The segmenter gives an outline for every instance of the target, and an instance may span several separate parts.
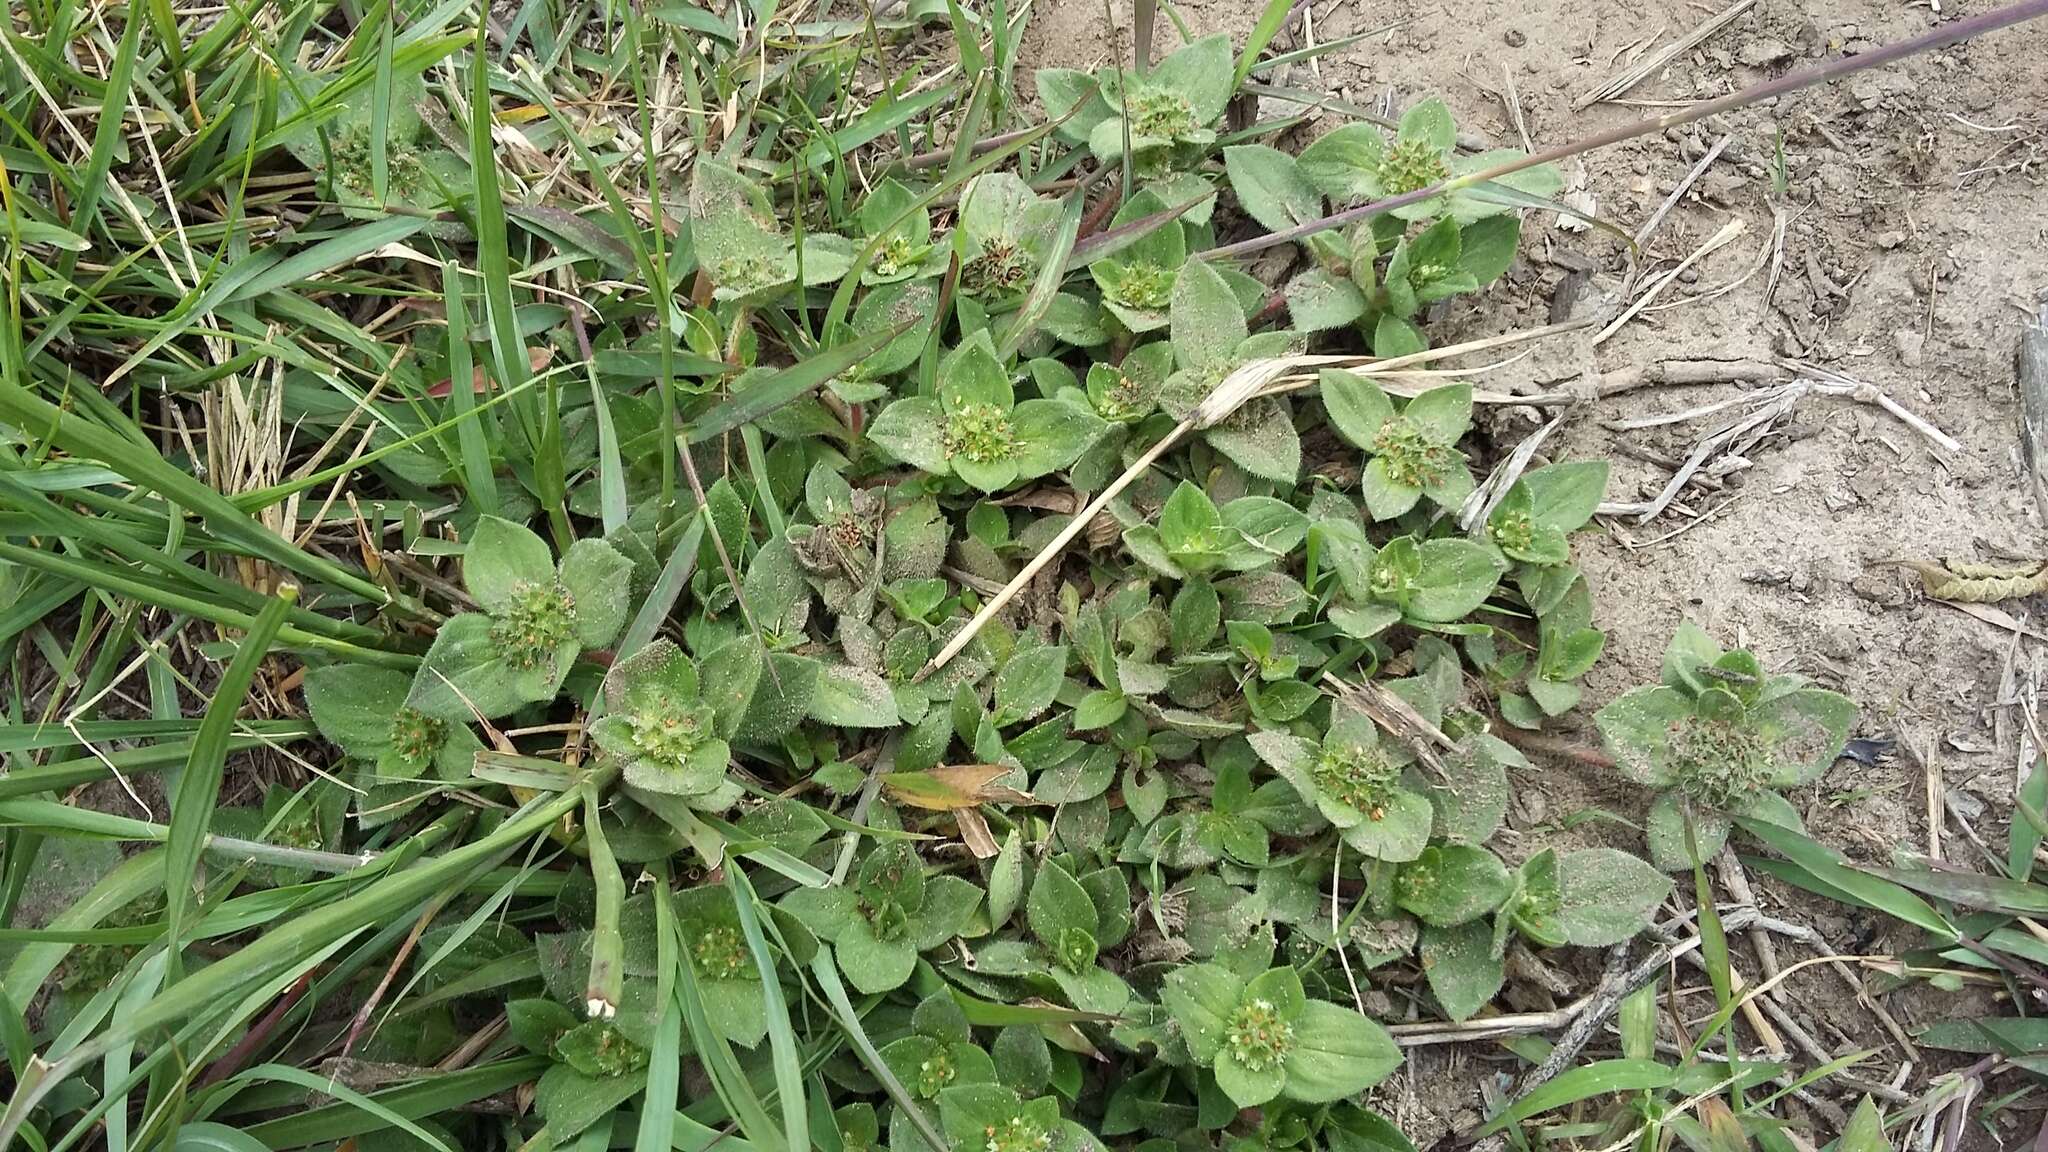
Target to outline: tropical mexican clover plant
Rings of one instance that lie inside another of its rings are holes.
[[[1307,720],[1250,732],[1249,744],[1366,862],[1367,893],[1360,939],[1369,964],[1386,963],[1418,945],[1427,979],[1445,1013],[1460,1019],[1487,1003],[1502,985],[1506,952],[1518,938],[1539,947],[1610,944],[1638,932],[1669,889],[1669,882],[1641,862],[1608,848],[1562,853],[1545,849],[1514,869],[1486,846],[1505,813],[1505,765],[1526,765],[1516,752],[1446,704],[1458,699],[1458,662],[1446,644],[1429,639],[1410,653],[1420,674],[1386,683],[1386,689],[1424,722],[1457,734],[1458,749],[1424,764],[1403,742],[1390,739],[1369,717],[1341,702],[1331,706],[1328,727],[1318,738]]]
[[[1218,964],[1193,964],[1170,973],[1162,989],[1162,1000],[1178,1022],[1191,1056],[1212,1069],[1219,1087],[1238,1108],[1255,1108],[1281,1096],[1306,1103],[1328,1104],[1357,1095],[1389,1075],[1401,1062],[1400,1052],[1383,1028],[1357,1011],[1305,995],[1301,977],[1293,967],[1275,967],[1247,981]]]
[[[1307,332],[1354,326],[1370,339],[1375,354],[1390,358],[1423,350],[1427,343],[1414,321],[1423,308],[1458,295],[1474,293],[1501,276],[1513,260],[1521,227],[1511,208],[1541,203],[1562,185],[1554,167],[1543,164],[1489,184],[1462,189],[1402,207],[1351,226],[1347,232],[1314,232],[1302,244],[1313,265],[1285,286],[1293,326]],[[1521,156],[1508,149],[1461,157],[1456,151],[1456,127],[1442,102],[1432,99],[1415,105],[1404,116],[1392,142],[1371,124],[1346,124],[1315,140],[1296,157],[1264,145],[1246,144],[1224,150],[1229,181],[1245,210],[1268,229],[1280,231],[1321,217],[1326,199],[1342,208],[1411,192]],[[1410,221],[1428,225],[1408,236]]]
[[[997,493],[1023,480],[1035,479],[1070,464],[1104,428],[1104,422],[1090,410],[1054,399],[1038,398],[1019,402],[985,329],[949,354],[942,365],[936,397],[913,396],[894,401],[877,416],[868,435],[901,460],[933,476],[954,476],[981,492]]]
[[[582,539],[571,544],[557,564],[547,544],[531,529],[486,515],[480,519],[465,554],[464,587],[481,611],[456,615],[441,625],[405,700],[405,706],[424,717],[460,723],[475,717],[494,720],[528,704],[553,701],[580,653],[608,646],[624,627],[629,609],[627,592],[631,561],[601,539]]]
[[[792,1032],[814,1134],[854,1151],[919,1147],[930,1129],[974,1152],[1073,1152],[1146,1140],[1268,1148],[1399,1146],[1356,1098],[1396,1067],[1401,1053],[1355,999],[1352,969],[1418,988],[1424,1011],[1462,1020],[1492,1002],[1519,950],[1613,943],[1642,928],[1670,881],[1622,852],[1498,844],[1520,755],[1495,735],[1475,682],[1495,689],[1502,720],[1534,724],[1571,707],[1601,640],[1566,538],[1592,515],[1605,470],[1567,464],[1531,469],[1484,518],[1460,527],[1472,393],[1459,384],[1400,399],[1364,376],[1328,373],[1316,392],[1264,395],[1197,429],[1197,406],[1244,364],[1307,348],[1308,333],[1355,324],[1384,355],[1417,349],[1426,308],[1494,280],[1512,257],[1519,226],[1476,192],[1307,242],[1284,330],[1267,324],[1272,288],[1215,256],[1210,199],[1219,170],[1247,216],[1275,230],[1452,169],[1448,122],[1419,111],[1392,146],[1333,133],[1312,162],[1242,142],[1214,155],[1233,65],[1226,40],[1191,43],[1146,75],[1043,73],[1039,87],[1083,164],[1128,165],[1138,180],[1102,243],[1070,250],[1078,205],[1038,194],[1017,171],[985,171],[963,186],[950,217],[929,189],[882,178],[836,234],[797,229],[775,180],[777,143],[692,159],[677,309],[639,335],[596,298],[591,399],[565,394],[573,514],[609,529],[560,551],[507,519],[475,520],[450,610],[416,674],[342,665],[308,671],[309,709],[374,787],[511,789],[516,801],[581,771],[574,812],[551,822],[553,908],[509,888],[514,916],[482,915],[517,941],[483,1000],[540,1071],[534,1109],[556,1143],[609,1139],[684,1031],[696,1062],[728,1089],[781,1078]],[[656,506],[661,462],[676,442],[657,400],[691,425],[795,381],[776,362],[900,329],[893,341],[691,448],[708,485],[691,505]],[[1076,548],[940,668],[932,660],[1073,515],[1075,493],[1099,492],[1185,421],[1187,439],[1143,469]],[[673,333],[703,384],[664,395],[636,365]],[[659,572],[659,638],[615,655],[629,609]],[[299,811],[268,806],[291,843],[329,844],[333,807]],[[469,722],[512,716],[517,756],[481,755]],[[822,325],[810,286],[840,285]]]
[[[1067,69],[1041,69],[1037,74],[1037,88],[1051,118],[1066,117],[1059,130],[1066,139],[1085,140],[1098,160],[1113,164],[1128,154],[1140,177],[1151,179],[1189,168],[1217,141],[1215,128],[1231,98],[1232,52],[1228,36],[1212,35],[1186,44],[1141,74],[1108,67],[1092,75]]]
[[[419,108],[428,97],[420,75],[394,76],[382,124],[377,120],[372,83],[356,84],[331,96],[325,89],[331,80],[293,68],[293,79],[281,87],[286,99],[283,145],[309,170],[320,174],[323,191],[344,208],[364,213],[396,208],[428,213],[448,207],[450,191],[468,188],[471,179],[465,162],[436,141],[423,122]],[[373,137],[381,136],[385,167],[384,188],[376,187]],[[302,108],[295,103],[301,94],[307,101]]]
[[[1768,673],[1753,652],[1723,649],[1689,620],[1678,628],[1663,661],[1663,684],[1633,688],[1598,711],[1595,720],[1622,773],[1634,782],[1661,789],[1648,811],[1647,838],[1652,861],[1665,870],[1680,870],[1712,857],[1727,839],[1732,817],[1746,817],[1798,830],[1804,827],[1796,809],[1778,792],[1815,782],[1842,752],[1857,715],[1853,701],[1838,693],[1810,686],[1801,676]]]

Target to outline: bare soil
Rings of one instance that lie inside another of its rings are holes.
[[[1860,736],[1897,739],[1896,753],[1872,767],[1847,760],[1796,799],[1814,834],[1863,861],[1930,853],[1974,870],[1988,867],[1976,839],[2002,857],[2029,707],[2044,667],[2043,643],[1925,598],[1899,559],[2043,557],[2048,545],[2020,455],[2013,357],[2021,326],[2048,294],[2048,71],[2039,61],[2046,28],[2023,26],[1740,114],[1651,136],[1565,166],[1605,218],[1633,233],[1723,133],[1732,141],[1644,246],[1643,271],[1667,271],[1732,219],[1747,222],[1742,236],[1699,263],[1649,311],[1596,348],[1591,327],[1547,340],[1532,354],[1479,379],[1496,390],[1583,387],[1670,360],[1807,361],[1876,386],[1963,445],[1950,454],[1875,406],[1809,395],[1712,490],[1687,489],[1677,508],[1647,524],[1611,519],[1577,545],[1609,638],[1606,658],[1589,678],[1588,708],[1655,676],[1670,631],[1689,616],[1725,643],[1751,644],[1774,670],[1800,672],[1861,702]],[[1505,94],[1511,83],[1533,145],[1552,146],[1844,53],[1866,52],[1987,6],[1850,0],[1766,0],[1625,93],[1654,107],[1578,103],[1612,74],[1711,17],[1720,5],[1602,0],[1471,0],[1438,6],[1311,0],[1312,33],[1292,27],[1296,45],[1400,24],[1276,82],[1392,113],[1431,93],[1447,100],[1463,129],[1501,147],[1522,145]],[[1591,309],[1613,311],[1627,248],[1602,230],[1569,232],[1531,215],[1518,265],[1484,297],[1462,298],[1428,325],[1435,343],[1535,327]],[[1741,397],[1745,384],[1647,388],[1578,405],[1549,447],[1615,462],[1610,500],[1647,499],[1667,482],[1673,462],[1739,410],[1667,427],[1616,432],[1608,424]],[[1418,1051],[1385,1101],[1420,1145],[1478,1115],[1482,1084],[1502,1085],[1518,1066],[1502,1048]],[[1022,52],[1023,66],[1093,67],[1131,58],[1128,0],[1039,0]],[[1884,1049],[1861,1070],[1881,1081],[1909,1057],[1825,968],[1792,976],[1785,1003],[1830,1050]],[[1646,797],[1586,769],[1547,763],[1539,780],[1523,780],[1515,823],[1528,832],[1596,808],[1637,820]],[[1885,953],[1913,942],[1891,924],[1758,880],[1766,911],[1812,924],[1844,952]],[[1178,7],[1193,33],[1228,32],[1241,44],[1263,6],[1246,0],[1189,0]],[[1966,1003],[1919,988],[1881,999],[1906,1028],[1958,1012]],[[1771,178],[1781,140],[1787,183],[1783,273],[1765,295],[1774,224]],[[1489,432],[1501,453],[1539,425],[1530,409],[1498,413]],[[1819,1144],[1831,1135],[1828,1114],[1794,1107]],[[2030,1137],[2039,1118],[2006,1116],[1997,1137]],[[1929,1052],[1905,1084],[1917,1092],[1942,1056]],[[1630,838],[1627,828],[1595,820],[1575,832]],[[2044,605],[2021,600],[2000,607],[2021,622]],[[1161,10],[1155,53],[1179,42]],[[1686,998],[1688,1017],[1706,1016],[1711,1000]]]

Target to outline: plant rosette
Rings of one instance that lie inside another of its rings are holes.
[[[1176,277],[1169,306],[1170,336],[1176,367],[1161,389],[1160,406],[1177,420],[1187,418],[1239,366],[1250,361],[1287,354],[1299,349],[1304,336],[1290,331],[1250,333],[1247,306],[1234,281],[1207,261],[1190,260]],[[1301,464],[1301,444],[1287,400],[1277,396],[1255,397],[1201,434],[1208,445],[1257,478],[1291,486],[1298,481]],[[1255,301],[1263,295],[1264,287],[1251,280],[1249,294]]]
[[[952,476],[987,494],[1002,491],[1021,481],[1035,479],[1071,464],[1107,426],[1093,412],[1056,399],[1017,400],[1010,380],[996,356],[988,333],[983,329],[952,352],[941,365],[937,396],[911,396],[893,402],[874,419],[868,436],[901,461],[935,476]]]
[[[443,782],[467,780],[475,754],[483,745],[465,724],[427,714],[407,705],[412,679],[394,670],[361,665],[335,665],[309,668],[303,680],[308,710],[319,732],[351,758],[369,763],[379,783],[415,782],[430,773]]]
[[[1663,685],[1635,687],[1601,709],[1594,718],[1624,777],[1660,790],[1648,812],[1647,837],[1652,861],[1661,869],[1681,870],[1712,857],[1727,839],[1732,817],[1746,817],[1799,830],[1804,827],[1797,811],[1778,791],[1814,783],[1841,754],[1858,712],[1853,702],[1841,694],[1809,686],[1801,676],[1767,674],[1756,656],[1745,650],[1725,651],[1697,626],[1687,622],[1678,629],[1663,661]]]
[[[1336,572],[1341,594],[1325,611],[1328,621],[1354,639],[1372,639],[1399,622],[1424,631],[1478,634],[1489,628],[1464,620],[1494,593],[1506,564],[1495,550],[1474,541],[1456,538],[1419,539],[1412,535],[1397,536],[1375,549],[1356,517],[1325,515],[1311,521],[1312,530]]]
[[[1281,731],[1253,731],[1246,738],[1258,756],[1338,829],[1346,845],[1370,859],[1398,862],[1414,860],[1422,853],[1430,837],[1434,815],[1429,798],[1404,782],[1404,772],[1414,757],[1394,742],[1383,741],[1373,721],[1347,707],[1333,707],[1330,727],[1318,743]]]
[[[1102,69],[1093,75],[1069,69],[1041,69],[1036,75],[1037,88],[1049,118],[1065,118],[1058,131],[1065,140],[1086,141],[1098,160],[1116,165],[1128,154],[1139,177],[1150,181],[1192,166],[1216,141],[1215,125],[1221,118],[1231,97],[1232,51],[1229,36],[1218,34],[1192,41],[1164,58],[1141,76],[1118,69]]]
[[[630,560],[602,540],[582,539],[570,545],[557,566],[546,543],[529,528],[495,517],[482,515],[464,554],[464,587],[483,612],[458,614],[441,625],[411,686],[405,705],[424,715],[451,721],[502,717],[527,704],[554,700],[580,651],[600,649],[614,641],[627,622]]]
[[[920,193],[892,178],[882,181],[865,197],[857,214],[858,223],[870,242],[879,237],[882,245],[860,277],[863,286],[874,286],[942,275],[947,265],[947,249],[933,242],[929,211],[916,205]]]
[[[1283,501],[1263,496],[1243,496],[1219,509],[1205,492],[1185,480],[1176,487],[1162,507],[1157,525],[1139,524],[1124,532],[1124,543],[1133,556],[1159,574],[1178,581],[1222,570],[1241,572],[1270,567],[1299,545],[1307,533],[1307,517]]]
[[[926,876],[924,865],[907,843],[892,840],[867,856],[852,887],[799,888],[783,898],[782,907],[818,936],[831,942],[839,964],[849,981],[866,996],[895,990],[909,980],[920,952],[936,947],[957,934],[982,900],[982,891],[970,881],[945,873]]]
[[[1089,273],[1100,291],[1103,306],[1132,333],[1140,334],[1167,327],[1173,286],[1188,257],[1186,229],[1178,219],[1170,220],[1089,265]],[[1152,190],[1140,190],[1121,206],[1112,221],[1112,227],[1124,227],[1170,207]]]
[[[601,750],[622,762],[624,783],[640,791],[690,799],[694,805],[721,811],[739,798],[740,788],[725,777],[732,751],[719,729],[714,707],[700,697],[698,668],[669,640],[657,640],[613,666],[604,679],[607,713],[591,723],[590,734]]]
[[[1272,968],[1248,981],[1220,963],[1197,963],[1171,971],[1161,987],[1161,997],[1195,1061],[1213,1071],[1218,1087],[1240,1108],[1257,1107],[1282,1096],[1306,1103],[1333,1103],[1357,1095],[1391,1074],[1402,1063],[1399,1049],[1380,1025],[1352,1009],[1306,997],[1300,976],[1292,967]]]
[[[1320,375],[1321,394],[1334,426],[1346,440],[1369,453],[1361,481],[1366,507],[1376,521],[1389,520],[1409,512],[1424,497],[1443,510],[1455,512],[1474,489],[1474,481],[1457,443],[1471,427],[1472,395],[1469,385],[1455,384],[1428,390],[1396,410],[1391,398],[1375,381],[1347,372],[1325,369]]]
[[[911,1017],[911,1033],[887,1043],[879,1050],[882,1059],[905,1087],[920,1099],[935,1100],[949,1087],[1002,1083],[994,1059],[973,1041],[972,1030],[958,1003],[949,992],[941,990],[918,1003]]]
[[[1440,99],[1422,100],[1403,114],[1393,141],[1371,123],[1346,124],[1320,137],[1302,150],[1298,160],[1308,180],[1339,204],[1367,203],[1427,188],[1452,178],[1476,173],[1525,156],[1520,150],[1500,149],[1462,156],[1457,153],[1457,128],[1448,108]],[[1465,188],[1392,210],[1390,215],[1403,220],[1424,220],[1446,215],[1464,223],[1553,196],[1562,188],[1562,178],[1553,165],[1544,164],[1506,176],[1490,184]]]
[[[1028,290],[1043,264],[1061,220],[1061,205],[1036,194],[1023,179],[1011,172],[991,172],[975,177],[962,189],[959,216],[952,237],[953,250],[960,263],[960,289],[971,296],[990,299],[1008,298]]]

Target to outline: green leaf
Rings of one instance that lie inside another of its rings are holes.
[[[1275,1063],[1256,1069],[1241,1060],[1228,1047],[1216,1057],[1213,1069],[1218,1086],[1239,1109],[1257,1107],[1277,1097],[1288,1085],[1289,1073],[1285,1063]]]
[[[2007,872],[2013,879],[2024,882],[2030,879],[2034,864],[2034,854],[2048,834],[2048,826],[2039,818],[2048,802],[2048,756],[2037,756],[2036,762],[2026,776],[2014,801],[2018,818],[2011,820],[2008,837]]]
[[[1305,332],[1317,332],[1347,327],[1363,317],[1368,306],[1367,296],[1352,280],[1319,267],[1308,270],[1288,282],[1285,291],[1289,314],[1296,329]]]
[[[1778,787],[1802,786],[1820,778],[1841,754],[1858,714],[1855,703],[1843,694],[1807,686],[1769,700],[1749,712],[1750,723],[1771,740],[1778,765],[1770,783]]]
[[[1213,1063],[1223,1046],[1229,1020],[1239,1004],[1243,981],[1229,969],[1217,964],[1197,963],[1170,970],[1160,988],[1161,1002],[1178,1022],[1189,1051],[1197,1061],[1206,1064]]]
[[[411,679],[396,670],[359,665],[327,665],[307,669],[303,684],[308,709],[322,736],[340,746],[349,756],[374,760],[390,748],[395,713],[405,704]]]
[[[1176,278],[1170,301],[1171,339],[1177,363],[1183,369],[1199,372],[1219,370],[1230,363],[1248,331],[1245,314],[1228,282],[1206,261],[1190,261]]]
[[[1609,473],[1607,460],[1590,461],[1566,461],[1531,470],[1522,475],[1521,483],[1527,487],[1531,501],[1529,511],[1532,521],[1539,526],[1566,532],[1574,531],[1587,523],[1604,497]]]
[[[1387,142],[1379,129],[1369,124],[1353,123],[1343,125],[1319,137],[1302,150],[1298,160],[1302,175],[1324,193],[1339,203],[1352,203],[1382,199],[1385,192],[1378,175]]]
[[[1154,84],[1177,93],[1187,99],[1192,107],[1197,125],[1207,125],[1221,117],[1233,92],[1232,78],[1234,74],[1230,36],[1223,34],[1215,34],[1198,39],[1173,52],[1153,67],[1149,80]]]
[[[1173,599],[1169,611],[1171,646],[1176,654],[1185,654],[1200,650],[1213,638],[1221,622],[1220,600],[1213,586],[1203,579],[1184,583]]]
[[[1012,413],[1012,427],[1017,446],[1015,459],[1018,479],[1034,479],[1070,465],[1108,428],[1108,424],[1094,413],[1079,405],[1051,399],[1033,399],[1018,404]]]
[[[1424,351],[1428,346],[1419,329],[1400,316],[1389,312],[1381,315],[1375,327],[1372,342],[1373,353],[1382,358],[1406,357]]]
[[[1022,897],[1023,885],[1023,846],[1020,832],[1013,829],[1006,838],[989,873],[987,898],[991,928],[999,930],[1008,922]]]
[[[576,638],[586,650],[603,648],[611,644],[624,628],[632,612],[630,597],[632,561],[604,541],[596,539],[581,539],[572,544],[564,555],[560,569],[560,581],[573,602]]]
[[[1371,448],[1386,423],[1396,416],[1391,400],[1378,384],[1367,378],[1345,371],[1325,369],[1319,375],[1321,393],[1328,415],[1339,433],[1356,447]]]
[[[1071,717],[1072,731],[1079,732],[1103,728],[1118,722],[1128,710],[1128,700],[1121,691],[1098,690],[1089,693],[1076,704]],[[1048,794],[1042,782],[1035,792],[1050,804],[1067,802]],[[1090,797],[1074,796],[1068,799],[1085,799]]]
[[[545,540],[524,526],[493,516],[480,516],[464,554],[463,575],[465,588],[486,612],[497,612],[511,606],[515,594],[525,587],[552,582],[555,577],[555,560]]]
[[[1449,928],[1425,926],[1421,935],[1421,960],[1432,993],[1451,1020],[1463,1021],[1488,1005],[1504,983],[1504,967],[1493,951],[1491,927],[1483,921],[1475,921]]]
[[[1051,1082],[1054,1072],[1051,1053],[1041,1028],[1023,1025],[1009,1025],[1000,1031],[990,1049],[997,1081],[1022,1093],[1039,1093]]]
[[[1357,822],[1341,826],[1345,843],[1370,859],[1397,862],[1413,861],[1422,853],[1432,829],[1433,814],[1429,801],[1420,794],[1397,788],[1390,792],[1377,814],[1357,813]],[[1338,824],[1338,815],[1351,810],[1324,797],[1322,812]]]
[[[1466,224],[1461,231],[1461,250],[1457,261],[1458,267],[1481,285],[1490,283],[1503,275],[1512,263],[1518,247],[1520,235],[1520,217],[1515,213],[1502,213]]]
[[[1056,955],[1068,931],[1080,931],[1092,935],[1100,928],[1094,905],[1081,885],[1056,861],[1048,860],[1039,866],[1026,903],[1027,923],[1040,942]]]
[[[909,979],[917,961],[917,953],[909,940],[901,937],[889,940],[880,939],[865,919],[856,918],[845,926],[833,943],[833,950],[841,970],[856,989],[867,995],[879,995],[901,986]]]
[[[1892,1146],[1884,1132],[1884,1119],[1869,1096],[1864,1095],[1834,1145],[1835,1152],[1891,1152]]]
[[[1638,686],[1612,701],[1595,713],[1595,722],[1622,775],[1634,783],[1660,788],[1677,782],[1670,761],[1670,737],[1674,727],[1692,716],[1692,703],[1679,690],[1664,686]]]
[[[1472,388],[1465,384],[1451,384],[1428,390],[1410,400],[1401,415],[1435,444],[1454,445],[1470,429],[1472,408]]]
[[[1290,486],[1294,484],[1300,472],[1302,451],[1299,435],[1295,429],[1287,402],[1279,397],[1267,396],[1254,398],[1243,405],[1229,418],[1207,430],[1204,436],[1209,444],[1253,476]]]
[[[1441,99],[1432,97],[1410,107],[1401,117],[1399,123],[1400,140],[1425,142],[1444,152],[1448,152],[1456,146],[1456,128],[1449,109]]]
[[[583,1074],[566,1064],[557,1064],[542,1075],[535,1091],[534,1106],[536,1113],[544,1119],[550,1133],[557,1139],[570,1140],[610,1116],[620,1105],[640,1094],[645,1088],[646,1072],[610,1077],[594,1077]]]
[[[1089,73],[1067,68],[1041,68],[1036,71],[1034,79],[1041,106],[1048,121],[1063,121],[1054,134],[1070,143],[1078,144],[1086,141],[1090,132],[1099,124],[1114,115],[1114,111],[1101,97],[1097,80]]]
[[[1402,866],[1395,880],[1395,903],[1427,924],[1437,927],[1451,927],[1473,921],[1498,908],[1512,890],[1513,882],[1505,865],[1489,850],[1467,845],[1447,845],[1427,847],[1415,860]],[[1652,876],[1660,882],[1666,879],[1653,871]]]
[[[743,718],[748,716],[763,676],[766,657],[760,643],[751,636],[740,636],[721,645],[704,657],[699,681],[702,698],[713,706],[716,730],[723,735],[732,736],[738,733]]]
[[[1277,232],[1322,216],[1322,196],[1301,172],[1294,157],[1271,147],[1253,144],[1224,148],[1226,170],[1231,186],[1245,212],[1270,231]]]
[[[463,613],[449,619],[438,630],[410,690],[405,705],[429,716],[464,724],[480,713],[486,720],[506,715],[529,701],[529,696],[504,662],[492,635],[491,619],[479,613]]]
[[[882,447],[898,460],[933,475],[942,476],[951,474],[949,458],[943,443],[945,414],[939,400],[929,397],[909,397],[892,402],[877,415],[868,430],[868,438]]]
[[[1015,396],[1007,374],[997,360],[983,332],[983,339],[970,339],[951,352],[941,366],[939,392],[940,402],[947,413],[957,413],[970,406],[988,406],[1007,413],[1015,406]]]
[[[1635,857],[1612,848],[1590,848],[1562,854],[1558,860],[1560,903],[1552,921],[1568,943],[1585,947],[1605,947],[1630,938],[1647,926],[1655,911],[1671,891],[1671,879]]]
[[[994,683],[994,717],[997,727],[1003,727],[1037,717],[1049,709],[1063,682],[1068,653],[1065,646],[1038,645],[1018,651],[998,670]]]
[[[1402,1062],[1402,1054],[1390,1035],[1379,1024],[1353,1010],[1319,1000],[1309,1000],[1294,1022],[1294,1048],[1287,1058],[1286,1095],[1308,1103],[1331,1103],[1354,1097],[1391,1075]]]
[[[1485,1136],[1547,1112],[1606,1095],[1642,1091],[1653,1091],[1669,1087],[1680,1069],[1650,1060],[1624,1059],[1593,1062],[1571,1069],[1526,1094],[1497,1116],[1475,1135]]]
[[[1652,803],[1645,820],[1646,842],[1651,860],[1656,866],[1667,871],[1680,871],[1692,868],[1695,862],[1693,849],[1696,845],[1700,860],[1711,859],[1725,843],[1731,827],[1727,814],[1696,804],[1674,788],[1661,793]]]
[[[1232,501],[1221,509],[1221,521],[1224,526],[1234,529],[1242,536],[1245,549],[1254,561],[1244,567],[1256,567],[1286,558],[1303,542],[1308,528],[1307,516],[1284,501],[1266,496],[1245,496]]]
[[[1462,619],[1482,604],[1493,591],[1503,569],[1493,550],[1472,541],[1459,539],[1434,539],[1422,543],[1418,550],[1419,565],[1406,611],[1409,616],[1424,621],[1446,623]]]
[[[1191,483],[1183,480],[1169,496],[1161,509],[1158,526],[1159,538],[1169,552],[1177,554],[1213,551],[1223,523],[1221,513],[1205,492]]]
[[[829,725],[852,728],[885,728],[895,726],[900,722],[894,698],[887,682],[874,672],[848,665],[825,665],[820,669],[808,709],[811,718]]]

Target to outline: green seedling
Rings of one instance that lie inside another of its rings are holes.
[[[1630,780],[1660,790],[1650,809],[1647,834],[1652,862],[1667,870],[1679,870],[1716,853],[1727,837],[1732,817],[1746,817],[1800,830],[1803,826],[1796,810],[1778,793],[1815,782],[1841,753],[1856,718],[1855,703],[1837,693],[1809,686],[1801,676],[1768,674],[1756,656],[1745,650],[1725,651],[1689,621],[1678,629],[1664,659],[1664,684],[1634,688],[1600,710],[1595,719],[1620,771]]]

